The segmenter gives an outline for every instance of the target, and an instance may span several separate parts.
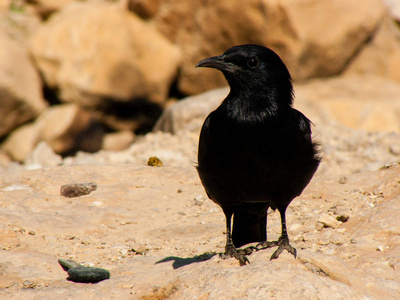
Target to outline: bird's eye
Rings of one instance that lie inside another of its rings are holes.
[[[259,60],[256,58],[250,58],[247,63],[247,65],[251,68],[256,68],[259,64]]]

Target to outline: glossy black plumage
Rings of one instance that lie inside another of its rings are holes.
[[[217,109],[209,114],[204,123],[200,134],[198,154],[198,172],[203,185],[209,197],[223,209],[227,222],[227,235],[226,254],[238,258],[243,265],[247,260],[245,254],[250,252],[235,249],[250,242],[260,242],[256,249],[279,246],[270,259],[277,258],[284,248],[296,256],[296,249],[290,246],[286,230],[285,217],[286,208],[295,197],[300,195],[311,179],[318,167],[320,161],[316,145],[311,138],[310,122],[303,114],[292,107],[293,92],[290,74],[278,55],[268,48],[256,45],[242,45],[228,49],[223,55],[205,59],[199,62],[196,67],[209,67],[222,71],[231,88],[230,93]],[[282,234],[278,241],[266,242],[267,236],[266,230],[267,214],[269,207],[280,210],[282,225]],[[231,219],[233,215],[233,229],[231,232]]]

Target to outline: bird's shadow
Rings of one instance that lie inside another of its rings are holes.
[[[156,264],[172,261],[173,261],[172,265],[174,270],[184,266],[194,263],[197,263],[209,260],[217,254],[216,252],[205,252],[205,253],[191,257],[184,258],[175,256],[170,256],[166,257],[163,259],[156,262]]]

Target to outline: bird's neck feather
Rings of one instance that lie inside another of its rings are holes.
[[[292,94],[290,93],[286,95],[279,94],[276,89],[269,89],[264,87],[263,89],[254,89],[244,88],[232,89],[232,86],[229,94],[222,104],[231,118],[238,118],[241,120],[257,120],[265,122],[266,117],[271,121],[279,116],[281,116],[284,111],[291,109],[292,99]]]

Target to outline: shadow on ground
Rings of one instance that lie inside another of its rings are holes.
[[[156,264],[168,262],[170,261],[174,261],[172,265],[174,270],[184,266],[194,263],[196,263],[209,260],[210,259],[218,253],[214,252],[207,252],[200,255],[198,255],[191,257],[185,258],[174,256],[169,256],[163,259],[156,262]]]

